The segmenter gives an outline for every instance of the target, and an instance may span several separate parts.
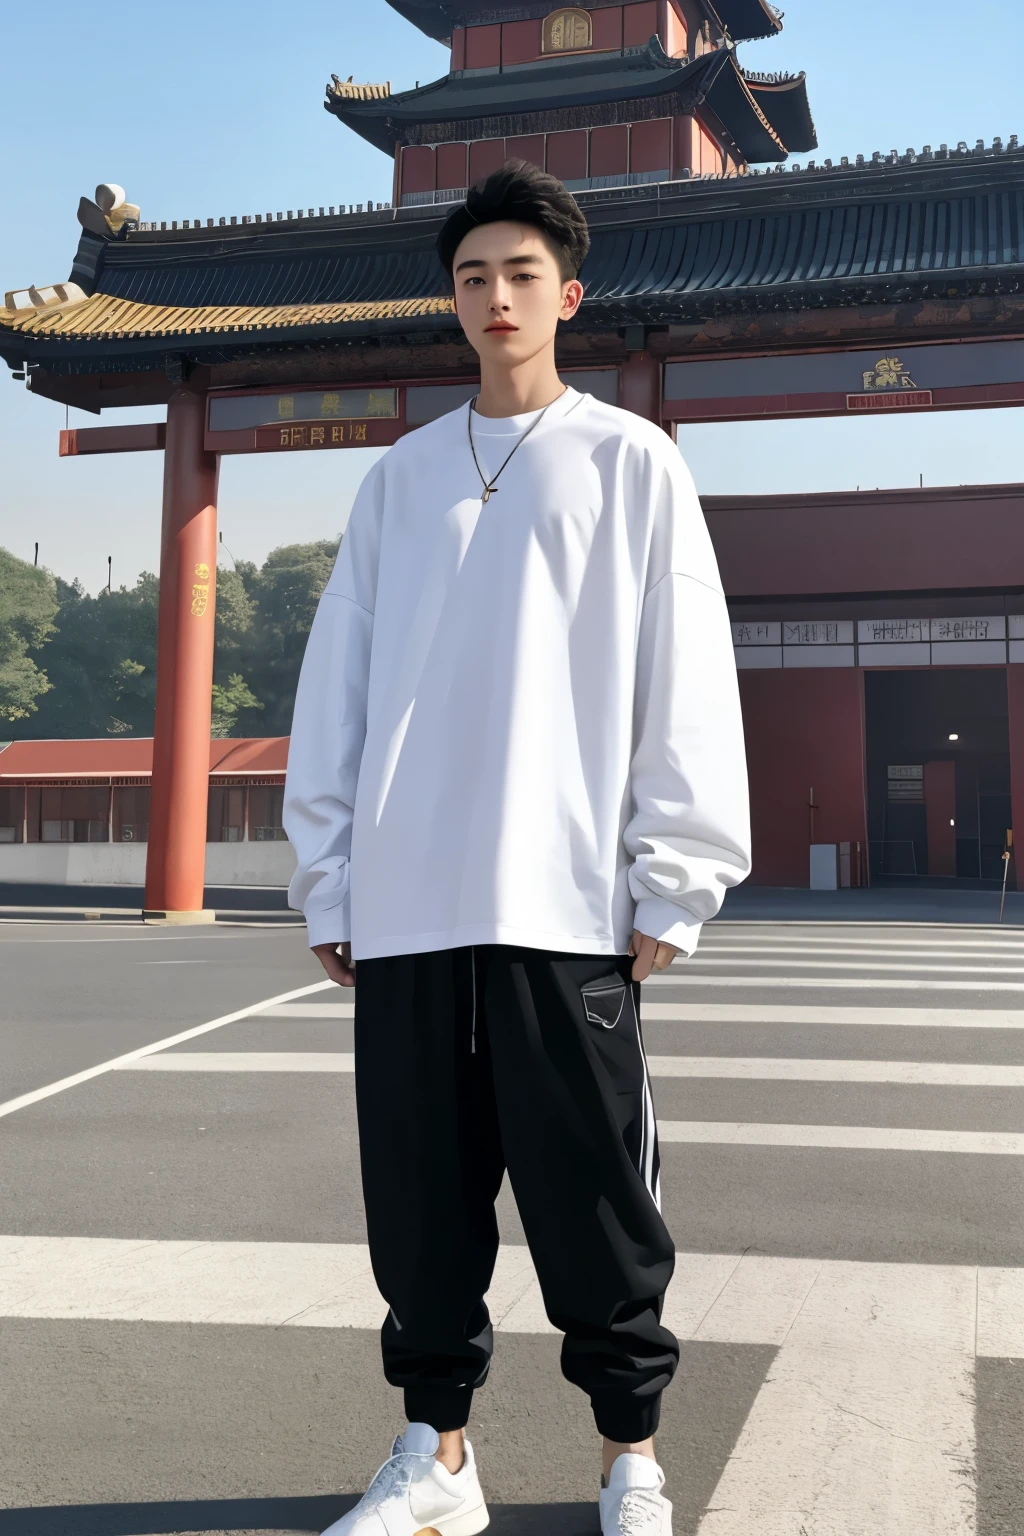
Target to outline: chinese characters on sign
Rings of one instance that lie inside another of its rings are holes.
[[[397,416],[397,399],[395,390],[337,391],[320,393],[309,391],[296,395],[277,396],[277,417],[283,420],[290,419],[310,420],[318,418],[393,417]]]
[[[777,621],[742,621],[732,623],[732,629],[734,645],[780,645],[781,624]]]
[[[192,617],[202,618],[207,612],[210,592],[210,566],[204,562],[198,562],[193,569],[196,580],[191,589],[191,604],[190,611]]]
[[[863,372],[863,387],[865,391],[876,390],[916,390],[915,384],[899,357],[891,356],[879,359],[872,369]]]
[[[319,425],[308,423],[257,429],[256,438],[256,448],[305,449],[368,445],[368,422],[345,421],[338,423]]]
[[[987,617],[960,617],[936,619],[906,619],[859,621],[858,633],[860,644],[974,641],[1001,640],[1006,638],[1006,619],[1000,616]]]
[[[815,621],[787,622],[783,623],[783,643],[789,645],[831,645],[852,642],[852,621]]]
[[[871,368],[862,371],[863,393],[847,394],[847,410],[906,409],[933,405],[933,398],[931,389],[918,389],[910,373],[897,355],[880,357]]]
[[[887,771],[887,797],[889,802],[923,802],[924,798],[923,765],[889,765]]]
[[[915,643],[929,639],[929,621],[917,619],[860,621],[858,627],[860,643]]]

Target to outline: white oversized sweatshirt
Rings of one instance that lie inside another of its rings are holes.
[[[467,405],[403,437],[371,468],[363,481],[308,640],[296,698],[284,802],[284,826],[298,859],[288,901],[305,913],[310,945],[350,940],[354,960],[490,942],[587,954],[626,954],[633,928],[691,953],[702,925],[750,870],[750,842],[746,766],[731,632],[717,564],[690,473],[667,434],[638,416],[571,389],[557,400],[511,459],[486,505],[469,446]],[[472,413],[480,467],[490,478],[539,413],[493,420]]]

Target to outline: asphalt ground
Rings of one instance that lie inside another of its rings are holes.
[[[680,1254],[670,1316],[682,1342],[680,1370],[666,1398],[657,1452],[669,1476],[677,1536],[894,1536],[1019,1536],[1024,1526],[1020,1447],[1024,1408],[1024,1085],[997,1079],[1024,1064],[1024,936],[994,927],[757,923],[710,926],[696,958],[645,984],[641,1012],[662,1139],[664,1213]],[[0,1536],[319,1531],[355,1500],[400,1427],[401,1399],[381,1381],[372,1280],[317,1289],[312,1273],[339,1274],[365,1241],[354,1122],[351,992],[324,988],[301,929],[222,926],[192,930],[0,924]],[[595,1532],[596,1446],[587,1401],[563,1381],[541,1309],[520,1295],[500,1312],[494,1367],[470,1425],[496,1532]],[[144,1058],[47,1093],[63,1080],[235,1013],[242,1016]],[[507,1186],[498,1203],[504,1253],[522,1256],[523,1232]],[[917,1077],[926,1064],[948,1081],[861,1081],[856,1075]],[[838,1144],[801,1145],[805,1132]]]

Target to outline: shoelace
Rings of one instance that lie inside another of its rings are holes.
[[[654,1489],[631,1489],[624,1494],[620,1507],[618,1525],[619,1536],[659,1536],[662,1529],[663,1503],[660,1492]]]
[[[418,1464],[435,1459],[425,1454],[406,1452],[401,1434],[394,1441],[391,1456],[381,1465],[368,1486],[365,1497],[373,1493],[375,1498],[383,1500],[394,1494],[407,1491]]]

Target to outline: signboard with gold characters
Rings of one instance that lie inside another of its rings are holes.
[[[934,402],[931,389],[918,389],[909,371],[898,355],[887,355],[878,359],[872,367],[862,371],[863,393],[847,394],[847,409],[854,410],[903,409],[931,406]]]
[[[194,568],[195,581],[192,585],[190,615],[199,618],[204,617],[208,609],[210,589],[210,566],[204,562],[198,562]]]
[[[913,390],[918,388],[898,356],[886,356],[879,359],[872,368],[863,372],[863,387],[865,391],[876,390]]]

